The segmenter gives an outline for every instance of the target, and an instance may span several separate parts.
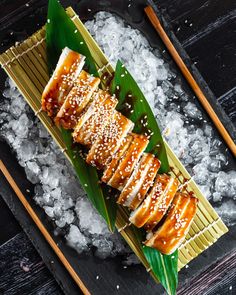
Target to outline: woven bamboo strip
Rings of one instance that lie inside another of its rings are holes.
[[[198,256],[199,253],[201,253],[201,251],[198,252],[197,253],[189,242],[185,247],[183,247],[189,254],[190,252],[190,256],[191,255],[193,259]]]
[[[189,260],[185,258],[181,250],[180,252],[179,250],[178,257],[179,260],[183,266],[187,264],[189,261]]]
[[[38,61],[45,70],[47,73],[48,69],[46,61],[46,52],[43,46],[43,43],[45,43],[45,39],[38,39],[36,36],[37,33],[36,33],[22,43],[22,46],[27,46],[29,47],[25,50],[27,51],[28,48],[30,48],[34,47],[34,50],[31,50],[30,52],[35,55]]]
[[[189,251],[187,251],[184,247],[180,250],[179,251],[179,258],[181,254],[182,254],[186,261],[186,264],[191,260],[193,259],[192,254],[191,256]]]
[[[47,59],[45,47],[46,42],[45,41],[43,42],[42,43],[38,45],[38,49],[45,63],[46,68],[47,66]],[[40,33],[39,31],[37,32],[33,35],[33,39],[35,40],[35,43],[39,42],[42,38]]]
[[[40,94],[43,90],[43,86],[38,79],[37,74],[36,76],[28,63],[29,61],[25,59],[25,55],[22,55],[17,58],[18,61],[21,66],[22,69],[25,69],[25,73],[27,73],[27,76],[31,78],[31,80],[36,87]],[[8,55],[12,57],[10,58],[17,57],[19,54],[15,47],[11,47],[7,52]]]
[[[42,45],[40,44],[38,44],[36,48],[31,52],[33,53],[35,57],[41,65],[44,70],[47,74],[48,75],[48,69],[46,59],[45,50],[44,52],[43,47],[39,47]],[[37,44],[38,40],[34,34],[32,37],[27,40],[28,41],[27,44],[29,47],[33,47],[32,46]],[[50,78],[48,76],[47,80]]]
[[[23,56],[24,60],[27,61],[27,65],[31,70],[33,72],[34,76],[36,76],[38,81],[39,81],[42,86],[42,91],[41,88],[39,90],[42,92],[46,85],[48,80],[48,77],[45,71],[44,72],[40,64],[32,52],[29,52]],[[23,54],[24,51],[27,50],[27,46],[28,47],[25,43],[27,42],[23,42],[22,46],[15,47],[17,48],[15,50],[17,54]],[[29,76],[33,78],[33,76],[31,75]]]
[[[38,72],[43,80],[39,79],[43,82],[40,83],[45,87],[49,79],[48,73],[47,72],[45,68],[42,64],[41,60],[38,55],[36,50],[32,50],[34,51],[29,51],[27,54],[28,60],[31,61],[32,64],[34,64],[36,73]],[[25,42],[21,45],[23,46],[16,47],[16,50],[20,52],[18,53],[22,53],[32,46],[32,39],[29,39],[28,42]],[[44,62],[43,64],[45,64]]]
[[[37,76],[38,81],[39,81],[43,88],[44,89],[47,84],[48,80],[48,78],[46,81],[46,77],[50,78],[46,74],[46,73],[40,65],[38,59],[36,59],[34,54],[30,54],[28,51],[28,53],[24,55],[24,58],[28,67],[29,67],[32,73]],[[17,51],[19,54],[23,54],[25,48],[26,51],[27,47],[25,46],[19,46],[17,47]],[[37,89],[41,92],[42,94],[41,89]],[[38,99],[38,96],[37,97]]]
[[[49,78],[47,73],[46,54],[46,41],[40,42],[45,36],[45,29],[43,28],[36,33],[22,44],[8,51],[0,56],[0,60],[9,76],[13,79],[21,92],[35,112],[39,111],[41,107],[41,96],[42,90]],[[227,228],[209,203],[202,194],[197,186],[181,163],[166,143],[167,152],[170,164],[173,168],[171,174],[176,176],[182,185],[185,179],[190,179],[186,189],[188,191],[193,191],[200,201],[198,206],[198,210],[185,241],[179,251],[179,261],[178,265],[180,269],[195,257],[201,253],[219,238],[223,234],[227,232]],[[78,29],[83,36],[87,44],[98,67],[101,68],[100,74],[107,72],[111,75],[114,70],[101,50],[81,22],[72,9],[68,9],[68,13],[73,19]],[[117,228],[124,228],[121,232],[122,235],[126,240],[132,249],[142,262],[147,269],[149,265],[139,248],[140,247],[132,236],[132,232],[129,227],[125,227],[128,222],[128,214],[127,210],[120,208],[118,212],[117,220],[116,224]],[[37,113],[37,115],[47,129],[51,134],[63,151],[65,147],[59,129],[51,124],[50,120],[44,112]],[[30,51],[26,53],[25,52],[34,45],[37,45]],[[19,57],[13,62],[9,62],[14,58]],[[64,151],[66,156],[68,157],[67,152]]]
[[[189,238],[190,239],[185,239],[185,242],[192,241],[192,242],[187,244],[190,245],[187,247],[192,247],[192,249],[198,253],[200,253],[207,247],[205,246],[209,244],[207,243],[204,244],[204,243],[197,235],[196,233],[194,236]],[[191,239],[195,238],[194,239],[194,240]]]
[[[201,244],[199,245],[201,249],[201,246],[204,247],[204,245],[209,245],[209,241],[208,237],[207,237],[204,235],[203,235],[200,240],[201,240]],[[191,229],[194,230],[195,230],[195,234],[191,236],[191,238],[194,237],[202,231],[200,230],[196,227],[196,225],[194,221],[191,226]]]

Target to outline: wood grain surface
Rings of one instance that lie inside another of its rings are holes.
[[[188,54],[214,94],[236,127],[236,94],[236,52],[235,41],[236,19],[236,2],[233,0],[168,0],[156,0],[155,3],[165,10],[173,30],[179,41]]]
[[[0,246],[0,294],[8,295],[13,294],[26,294],[30,295],[41,294],[59,295],[63,294],[61,290],[49,272],[44,263],[22,230],[18,234]]]
[[[170,53],[176,63],[189,84],[193,90],[195,94],[204,108],[216,127],[234,156],[236,156],[236,145],[230,135],[217,115],[206,97],[196,81],[188,68],[175,48],[161,24],[159,19],[152,6],[148,5],[144,10],[150,21],[157,32],[166,46]]]

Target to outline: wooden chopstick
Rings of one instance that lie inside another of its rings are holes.
[[[209,102],[192,75],[185,64],[169,38],[163,28],[153,8],[150,5],[144,8],[146,14],[165,45],[183,74],[193,90],[201,103],[212,120],[221,135],[232,152],[235,157],[236,155],[236,145],[233,140],[213,109]]]
[[[26,210],[29,214],[41,232],[56,254],[65,267],[81,290],[85,295],[89,295],[91,294],[82,281],[64,255],[55,242],[34,211],[23,194],[10,174],[3,162],[0,159],[0,169],[12,188],[23,205]]]

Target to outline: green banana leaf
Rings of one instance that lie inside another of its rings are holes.
[[[144,229],[135,227],[133,224],[131,228],[134,235],[135,235],[139,245],[140,250],[142,251],[145,257],[149,264],[150,268],[153,272],[153,273],[156,278],[162,285],[165,289],[169,295],[175,295],[178,284],[178,249],[170,255],[165,255],[161,253],[157,250],[153,248],[143,245],[145,238],[146,233]]]
[[[54,70],[57,63],[60,55],[62,51],[66,46],[75,51],[80,53],[86,57],[85,63],[86,69],[89,73],[95,75],[93,76],[98,76],[97,70],[93,59],[85,41],[73,22],[68,16],[58,0],[49,0],[48,5],[48,12],[46,30],[47,57],[49,72],[51,72]]]
[[[135,123],[134,131],[138,133],[148,133],[147,129],[153,133],[146,151],[153,153],[161,160],[161,167],[159,171],[161,173],[169,172],[169,164],[163,140],[161,133],[151,109],[142,92],[133,78],[121,61],[118,61],[116,67],[115,74],[112,82],[111,89],[112,93],[115,93],[119,99],[118,109]],[[140,244],[140,248],[144,254],[154,274],[166,290],[170,295],[175,294],[178,282],[178,249],[171,255],[164,255],[155,249],[142,245],[142,242],[145,238],[145,233],[143,229],[139,229],[132,226],[132,230]],[[144,128],[142,124],[146,125]]]
[[[90,165],[88,165],[85,161],[80,155],[81,149],[79,145],[74,145],[72,140],[71,131],[66,130],[62,128],[62,136],[65,144],[67,148],[67,151],[80,182],[83,188],[93,205],[104,219],[107,223],[110,230],[114,231],[116,217],[117,207],[115,197],[109,197],[112,196],[112,192],[108,192],[107,186],[100,184],[99,177],[96,169]]]
[[[168,294],[172,295],[176,294],[176,291],[178,283],[178,250],[176,250],[173,254],[169,255],[166,255],[162,254],[155,249],[145,246],[143,248],[143,252],[147,260],[148,261],[153,272],[158,279],[166,290]]]
[[[146,151],[154,154],[158,157],[161,162],[161,166],[158,173],[164,173],[169,171],[169,165],[167,156],[162,136],[156,120],[154,115],[149,105],[142,92],[138,86],[136,82],[121,61],[118,61],[116,67],[114,78],[112,82],[111,89],[112,93],[115,93],[119,99],[119,103],[117,109],[123,113],[127,117],[131,119],[135,124],[134,132],[151,135],[149,144]]]
[[[48,9],[48,16],[46,28],[46,34],[47,56],[49,69],[50,73],[55,67],[63,48],[67,46],[71,49],[80,53],[87,57],[85,65],[88,72],[97,76],[97,70],[88,48],[82,36],[66,13],[64,9],[57,0],[49,0]],[[73,143],[71,132],[61,129],[62,136],[66,145],[68,154],[73,165],[76,173],[88,197],[94,206],[107,223],[110,230],[114,232],[117,209],[115,198],[109,198],[110,194],[107,189],[99,184],[99,178],[97,170],[93,167],[87,164],[77,151],[80,149],[79,145],[75,146]],[[74,157],[75,153],[77,157]]]

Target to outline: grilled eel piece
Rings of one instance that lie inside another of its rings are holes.
[[[75,67],[71,61],[71,69],[67,71],[67,66],[61,67],[65,59],[65,51],[69,56],[70,50],[66,48],[53,75],[56,82],[50,80],[43,93],[42,102],[43,107],[53,118],[58,110],[55,121],[64,127],[74,129],[73,136],[74,140],[90,148],[86,159],[87,163],[95,166],[99,169],[105,170],[102,179],[107,184],[122,191],[117,203],[127,206],[132,210],[130,221],[138,227],[144,226],[149,233],[145,244],[167,254],[171,253],[180,245],[186,234],[196,211],[197,199],[182,193],[177,193],[178,181],[170,176],[157,174],[160,164],[159,160],[150,153],[143,153],[148,144],[147,136],[131,133],[134,126],[133,122],[114,109],[119,101],[107,92],[97,89],[100,79],[91,77],[87,72],[81,71],[79,79],[77,74],[81,70],[80,66],[84,58],[75,52],[78,57]],[[161,220],[163,225],[158,226]]]
[[[122,143],[116,153],[113,155],[111,160],[106,167],[103,173],[102,179],[101,180],[106,183],[108,183],[111,178],[113,174],[116,170],[118,166],[121,159],[124,158],[126,152],[130,145],[132,141],[133,137],[131,134],[128,134],[124,139],[122,142]]]
[[[127,135],[134,127],[134,123],[120,113],[115,111],[109,124],[104,128],[102,136],[96,139],[88,153],[86,160],[87,163],[92,165],[99,169],[104,169],[111,160],[113,155],[118,150],[124,139]]]
[[[58,62],[55,70],[44,90],[42,96],[42,109],[47,112],[50,117],[54,117],[60,108],[64,101],[67,95],[73,86],[75,81],[78,77],[81,71],[84,64],[85,57],[77,52],[73,51],[67,47],[63,49],[63,50]]]
[[[127,202],[128,200],[128,205],[131,210],[134,210],[141,204],[145,197],[149,189],[153,186],[154,182],[154,180],[159,169],[161,164],[159,160],[156,158],[154,158],[154,162],[152,166],[149,168],[148,172],[145,177],[141,187],[139,191],[131,201],[130,204],[128,199]]]
[[[129,221],[135,225],[135,226],[140,227],[145,226],[149,230],[155,227],[161,220],[164,216],[168,209],[173,199],[178,187],[178,182],[176,179],[169,176],[165,174],[159,174],[156,178],[155,182],[149,194],[145,198],[145,199],[137,209],[131,213]]]
[[[75,142],[79,143],[86,146],[91,147],[96,140],[102,136],[104,129],[110,121],[115,110],[116,105],[118,104],[118,100],[113,96],[112,96],[107,92],[103,92],[102,96],[104,96],[104,101],[102,97],[100,102],[100,96],[99,99],[99,103],[95,108],[93,114],[84,122],[82,126],[78,123],[76,126],[72,135]]]
[[[83,70],[82,70],[78,78],[74,83],[73,87],[69,93],[60,109],[55,118],[56,124],[61,126],[66,129],[73,129],[76,125],[82,112],[86,107],[90,101],[92,95],[100,83],[100,79],[92,76]]]
[[[154,248],[158,250],[164,254],[171,254],[180,246],[189,230],[192,221],[195,215],[197,208],[198,199],[192,196],[185,193],[177,193],[174,199],[170,209],[167,214],[167,216],[162,226],[154,233],[152,237],[148,239],[145,243],[145,245]]]
[[[127,182],[120,195],[117,202],[123,205],[128,207],[133,210],[141,203],[145,196],[149,188],[153,185],[153,181],[155,177],[160,166],[160,162],[153,154],[147,153],[143,153],[143,154],[138,164]]]
[[[134,168],[138,162],[142,154],[146,148],[149,142],[149,141],[145,135],[141,135],[133,133],[131,133],[132,137],[132,141],[130,145],[126,151],[124,155],[119,162],[117,168],[110,179],[107,184],[121,191],[124,187],[128,180]]]

